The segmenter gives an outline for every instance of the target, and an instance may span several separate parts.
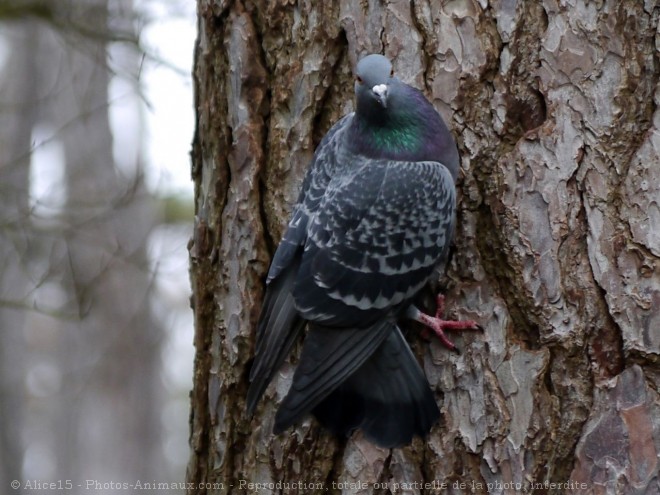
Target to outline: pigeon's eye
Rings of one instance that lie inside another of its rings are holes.
[[[356,75],[356,80],[359,84],[363,84],[363,79],[358,75],[357,77]]]

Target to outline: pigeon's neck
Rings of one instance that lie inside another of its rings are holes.
[[[386,108],[369,113],[358,108],[347,134],[348,146],[355,153],[373,158],[418,161],[428,160],[441,161],[445,152],[446,141],[451,138],[436,111],[418,91],[405,87],[404,92]]]
[[[380,121],[375,121],[356,114],[354,118],[350,129],[347,135],[349,146],[353,151],[365,156],[376,158],[401,159],[418,154],[423,145],[423,131],[417,123],[406,119],[384,119]]]
[[[411,119],[402,118],[398,119],[389,119],[379,125],[369,125],[358,118],[358,126],[360,130],[359,134],[376,150],[388,154],[414,153],[419,151],[422,144],[422,129],[418,124]]]

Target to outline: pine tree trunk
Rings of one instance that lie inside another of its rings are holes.
[[[521,493],[562,493],[576,487],[580,493],[658,493],[660,457],[660,269],[660,70],[656,47],[660,3],[640,0],[446,1],[283,2],[198,0],[199,29],[194,72],[198,124],[193,145],[193,177],[196,188],[196,228],[190,245],[196,355],[191,424],[190,493],[251,492],[249,483],[283,483],[283,493],[311,493],[313,489],[295,483],[321,483],[331,491],[419,493]],[[441,284],[447,295],[449,315],[479,320],[486,332],[454,336],[463,355],[454,357],[436,342],[428,344],[409,333],[444,416],[428,438],[403,449],[379,450],[358,435],[344,442],[325,433],[311,418],[277,438],[271,434],[274,414],[290,382],[294,366],[286,364],[252,420],[245,415],[245,397],[265,274],[316,144],[331,124],[353,107],[352,66],[368,52],[385,52],[401,79],[424,90],[453,130],[461,153],[460,201],[455,256]]]

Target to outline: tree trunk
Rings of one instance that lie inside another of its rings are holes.
[[[36,34],[37,30],[34,22],[27,21],[19,28],[8,29],[4,34],[6,43],[10,48],[11,57],[5,62],[7,69],[12,68],[11,78],[6,70],[0,80],[0,194],[0,299],[0,486],[10,486],[10,482],[21,478],[23,449],[21,434],[23,430],[25,411],[24,379],[27,348],[24,336],[21,331],[25,320],[24,302],[30,299],[30,281],[26,268],[32,260],[33,242],[25,231],[25,220],[29,214],[29,153],[31,132],[36,120],[37,106],[37,79],[38,69],[34,59],[37,52]],[[20,487],[15,493],[23,493]]]
[[[312,487],[295,483],[320,483],[332,492],[481,493],[562,493],[576,488],[580,493],[659,493],[660,441],[660,269],[660,109],[660,70],[656,48],[660,2],[636,0],[452,1],[279,2],[198,0],[199,28],[194,73],[197,118],[192,171],[196,189],[196,227],[190,247],[196,354],[191,423],[190,493],[252,492],[246,483],[280,483],[284,493],[311,493]],[[374,447],[357,434],[345,442],[324,432],[312,418],[279,436],[271,435],[274,414],[290,383],[294,365],[286,364],[252,420],[245,415],[245,395],[266,271],[315,147],[329,126],[353,107],[352,66],[368,52],[385,52],[401,79],[422,89],[447,121],[458,142],[462,160],[455,256],[442,282],[450,315],[478,320],[486,333],[455,336],[461,357],[409,335],[442,410],[443,420],[426,439],[392,451]]]

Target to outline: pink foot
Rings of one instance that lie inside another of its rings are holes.
[[[443,345],[454,352],[461,354],[456,347],[447,337],[444,331],[478,330],[483,331],[483,328],[473,320],[458,321],[444,320],[442,318],[444,311],[444,296],[440,294],[437,297],[437,309],[434,317],[426,314],[414,308],[412,312],[409,311],[408,316],[428,327],[422,331],[422,338],[429,338],[430,333],[429,329],[435,333]]]

